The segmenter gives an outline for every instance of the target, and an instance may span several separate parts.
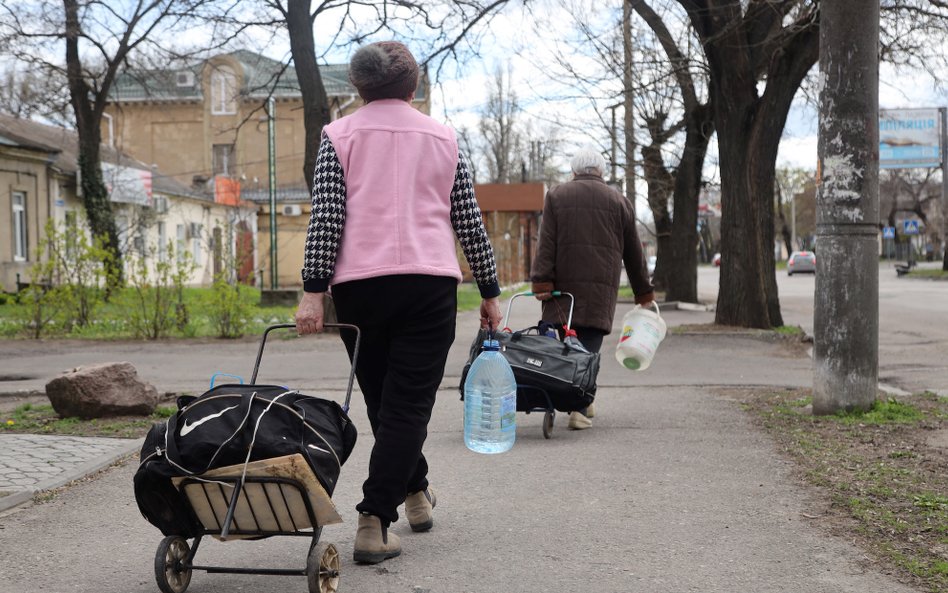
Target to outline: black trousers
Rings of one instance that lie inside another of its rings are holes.
[[[457,309],[457,284],[455,278],[420,275],[395,275],[348,282],[333,286],[332,293],[339,322],[357,325],[362,334],[356,367],[356,376],[365,400],[370,424],[375,440],[369,461],[369,475],[363,485],[363,500],[355,507],[358,511],[378,516],[385,526],[398,519],[397,508],[410,493],[426,489],[428,466],[422,451],[437,392],[441,382],[449,349],[454,340]],[[352,360],[355,343],[353,332],[342,331],[341,335]]]
[[[602,330],[597,328],[578,326],[573,326],[571,329],[575,330],[579,340],[588,351],[595,353],[600,352],[604,338],[607,333]],[[591,392],[594,396],[597,388],[594,387]],[[563,334],[563,330],[558,330],[561,338]],[[579,412],[586,414],[585,408]]]
[[[578,338],[585,348],[591,352],[597,353],[600,352],[603,341],[606,334],[604,331],[596,328],[584,327],[574,327]]]

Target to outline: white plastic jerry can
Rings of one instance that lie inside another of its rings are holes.
[[[666,335],[667,329],[665,322],[661,317],[658,305],[653,301],[655,312],[637,305],[623,317],[622,330],[616,350],[616,358],[619,363],[631,370],[642,371],[649,367],[660,344]]]

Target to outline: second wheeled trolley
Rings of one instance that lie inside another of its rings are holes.
[[[185,536],[168,535],[160,542],[155,557],[154,569],[158,587],[164,593],[185,593],[194,570],[217,573],[306,576],[309,593],[335,593],[338,589],[341,563],[338,551],[333,544],[319,541],[323,526],[342,521],[328,494],[303,456],[299,453],[212,469],[197,476],[174,477],[172,481],[185,502],[186,510],[200,527],[190,544]],[[194,559],[205,535],[226,542],[237,540],[256,540],[277,536],[291,536],[311,538],[305,566],[300,568],[253,568],[201,565]],[[346,324],[326,324],[326,326],[355,331],[357,336],[343,411],[348,411],[360,341],[359,328]],[[250,384],[254,386],[267,337],[271,330],[296,327],[291,324],[279,324],[266,328],[261,340]]]
[[[570,300],[570,307],[562,338],[558,334],[550,335],[544,334],[540,324],[515,331],[509,329],[510,315],[514,301],[520,297],[535,296],[531,291],[514,294],[510,299],[503,322],[504,330],[493,333],[493,338],[500,342],[502,353],[512,368],[517,384],[517,411],[528,413],[543,412],[542,433],[547,440],[552,437],[556,412],[570,412],[584,409],[593,402],[599,366],[600,355],[586,350],[575,337],[571,329],[574,298],[570,293],[555,291],[552,296],[567,296]],[[480,330],[471,347],[469,359],[462,373],[460,388],[463,397],[464,382],[471,364],[480,352],[482,343],[487,336],[487,330]]]

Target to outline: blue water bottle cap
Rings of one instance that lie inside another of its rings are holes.
[[[498,340],[492,339],[484,340],[482,345],[484,350],[491,351],[500,351],[500,344]]]

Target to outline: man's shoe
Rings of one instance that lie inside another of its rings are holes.
[[[582,430],[591,428],[592,424],[591,420],[580,412],[578,411],[574,411],[570,413],[568,426],[570,429],[577,430]]]
[[[401,552],[400,540],[396,534],[389,532],[387,528],[382,526],[379,517],[362,513],[359,517],[358,522],[357,534],[355,539],[353,559],[356,563],[371,564],[377,564],[389,558],[399,556]]]
[[[412,530],[416,532],[421,532],[430,530],[433,526],[432,509],[435,507],[437,499],[435,494],[430,486],[424,490],[407,495],[405,502],[405,514]]]
[[[586,408],[585,412],[585,416],[590,419],[591,419],[595,416],[595,412],[594,403],[590,403],[588,407]]]

